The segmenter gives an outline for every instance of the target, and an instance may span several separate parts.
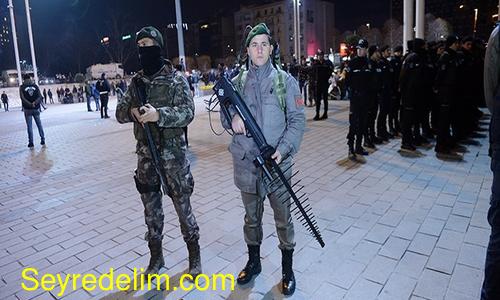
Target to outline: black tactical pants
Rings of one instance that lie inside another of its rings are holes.
[[[379,113],[377,119],[377,134],[378,136],[383,138],[387,137],[388,132],[387,127],[387,119],[389,114],[391,110],[391,97],[390,92],[384,91],[379,99],[379,106],[380,108]]]
[[[394,92],[391,99],[391,104],[389,116],[389,130],[392,132],[398,132],[401,130],[400,125],[400,115],[399,117],[400,112],[401,100],[401,96],[399,92]]]
[[[409,146],[414,146],[413,130],[415,123],[416,113],[414,107],[409,105],[403,105],[401,111],[401,123],[402,141],[402,145]]]
[[[323,100],[324,110],[324,114],[327,114],[328,110],[328,86],[326,86],[318,85],[316,91],[316,114],[319,115],[321,106],[321,100]]]
[[[108,112],[107,114],[108,106],[108,99],[109,101],[108,95],[103,95],[105,94],[101,95],[100,94],[101,106],[100,108],[101,118],[108,117]]]
[[[441,104],[440,109],[439,118],[439,122],[436,139],[436,143],[435,152],[445,152],[450,151],[453,146],[453,141],[452,137],[450,133],[450,128],[452,117],[452,112],[450,108],[450,105],[446,104]]]
[[[353,91],[350,102],[349,125],[349,129],[347,137],[348,141],[348,145],[351,149],[356,145],[356,148],[360,148],[362,144],[362,140],[363,136],[366,133],[365,128],[366,130],[367,109],[365,104],[366,102],[366,96],[363,96]]]
[[[308,100],[308,86],[306,81],[299,81],[299,88],[305,102],[306,101]],[[312,101],[311,104],[312,106]]]
[[[365,130],[367,138],[372,142],[375,137],[375,124],[378,112],[378,106],[379,108],[378,100],[378,96],[375,94],[369,95],[367,114],[366,130]]]

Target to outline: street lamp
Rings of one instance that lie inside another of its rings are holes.
[[[370,23],[366,23],[367,28],[370,30]]]
[[[477,24],[478,14],[478,10],[476,7],[474,10],[474,20],[473,35],[475,37],[477,29]]]

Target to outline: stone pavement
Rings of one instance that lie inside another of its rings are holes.
[[[299,288],[290,299],[479,299],[489,227],[486,220],[492,177],[490,173],[486,139],[481,146],[471,146],[462,163],[437,160],[432,150],[426,151],[427,156],[418,159],[402,157],[397,153],[400,141],[393,141],[369,156],[366,165],[356,165],[346,161],[345,137],[348,124],[348,106],[346,102],[333,102],[328,121],[312,122],[312,109],[308,108],[307,130],[296,165],[310,199],[326,244],[322,249],[296,221],[296,249],[293,263]],[[119,125],[114,118],[102,121],[96,112],[86,112],[86,103],[66,105],[52,105],[42,114],[47,140],[47,148],[40,147],[36,129],[35,150],[28,150],[24,121],[21,111],[0,112],[0,273],[0,299],[55,299],[60,290],[27,292],[21,288],[21,271],[28,267],[37,268],[40,273],[78,273],[103,274],[114,268],[116,273],[132,274],[132,269],[147,266],[148,250],[143,237],[146,229],[143,219],[143,209],[132,178],[136,162],[131,124]],[[216,136],[211,133],[207,114],[203,109],[202,99],[197,99],[197,115],[189,130],[192,167],[195,183],[192,205],[200,226],[203,267],[206,275],[219,272],[237,274],[246,261],[246,248],[242,234],[244,212],[237,189],[233,186],[231,157],[227,151],[228,135]],[[169,291],[155,292],[85,291],[79,287],[64,294],[65,299],[282,299],[278,286],[281,277],[280,256],[271,210],[266,202],[264,221],[264,239],[262,247],[263,271],[251,286],[230,291]],[[172,204],[165,198],[165,231],[164,246],[166,265],[165,273],[177,278],[187,267],[186,252]],[[115,100],[109,104],[114,116]],[[220,128],[215,114],[214,122],[216,129]]]

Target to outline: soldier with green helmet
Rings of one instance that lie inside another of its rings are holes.
[[[181,75],[176,73],[171,63],[163,58],[162,51],[164,46],[162,34],[155,27],[143,27],[136,35],[139,57],[142,68],[134,77],[123,98],[117,103],[116,118],[119,123],[134,122],[134,136],[137,141],[136,150],[138,158],[138,163],[134,178],[144,206],[145,221],[148,229],[146,236],[151,255],[150,261],[145,274],[151,274],[158,273],[160,268],[164,266],[162,247],[164,216],[162,202],[162,196],[160,179],[154,167],[143,124],[148,124],[160,154],[161,171],[165,174],[168,195],[172,200],[179,219],[181,232],[187,245],[189,256],[189,272],[194,278],[202,273],[201,266],[199,239],[199,229],[190,204],[190,197],[193,191],[194,183],[186,153],[186,143],[183,130],[194,118],[194,104],[187,80]],[[146,95],[147,104],[143,106],[140,102],[137,88],[143,88],[141,95]]]
[[[290,179],[292,159],[299,149],[305,126],[304,101],[299,89],[297,81],[289,74],[280,69],[278,45],[272,40],[270,31],[266,25],[262,23],[257,25],[250,31],[246,40],[246,45],[248,57],[247,68],[242,70],[237,77],[233,79],[235,85],[263,133],[268,144],[277,149],[272,158],[286,171],[285,176]],[[229,150],[233,156],[234,178],[235,185],[240,189],[243,203],[245,208],[244,227],[244,235],[248,248],[248,262],[237,278],[238,284],[245,284],[251,281],[253,277],[261,272],[260,253],[260,246],[263,238],[262,221],[264,202],[267,195],[274,213],[274,218],[282,256],[282,278],[281,285],[283,294],[290,295],[294,293],[296,284],[292,266],[292,258],[295,245],[294,238],[294,230],[290,210],[290,197],[284,200],[280,196],[285,188],[282,186],[271,192],[266,184],[261,170],[257,168],[253,162],[259,151],[253,139],[247,136],[244,122],[238,114],[231,112],[233,120],[227,120],[222,113],[222,123],[225,128],[234,130],[234,134]]]

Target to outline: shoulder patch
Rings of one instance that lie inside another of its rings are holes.
[[[303,107],[305,104],[304,99],[302,95],[299,95],[295,96],[295,103],[297,108]]]

